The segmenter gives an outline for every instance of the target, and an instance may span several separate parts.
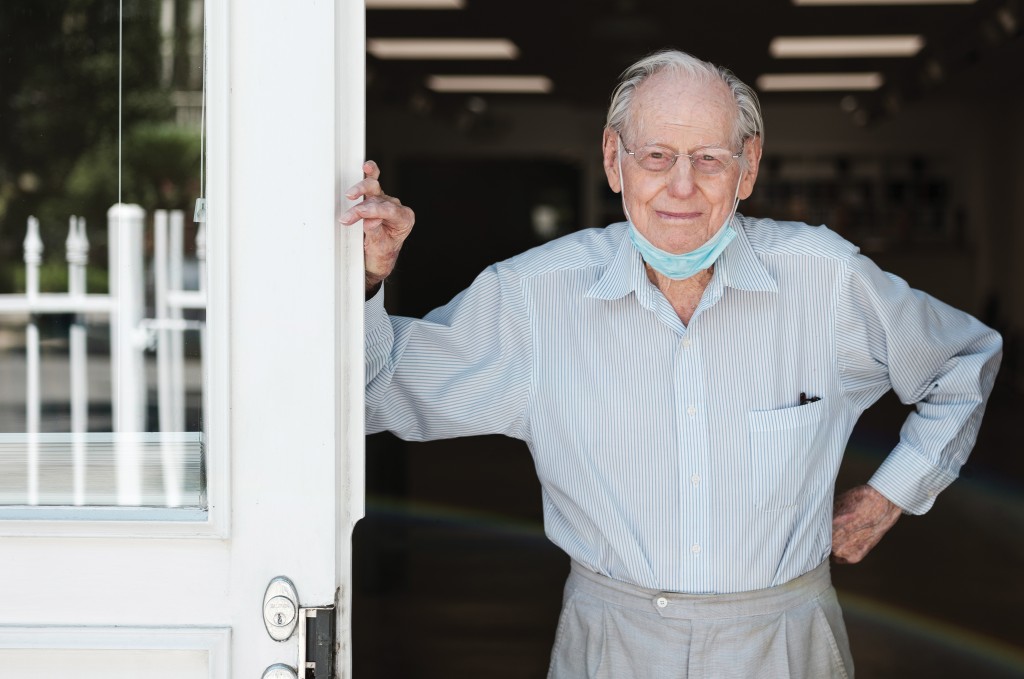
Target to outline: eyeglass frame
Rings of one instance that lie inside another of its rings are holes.
[[[672,154],[671,164],[663,170],[649,170],[641,165],[635,154],[635,150],[631,150],[626,146],[621,133],[616,132],[619,142],[625,152],[629,155],[633,157],[638,166],[645,171],[659,174],[667,172],[673,168],[677,162],[679,157],[683,156],[687,157],[694,172],[701,175],[710,177],[721,175],[739,158],[743,157],[745,151],[742,147],[738,152],[734,153],[730,156],[730,163],[724,166],[721,172],[709,174],[698,169],[694,163],[695,162],[693,156],[698,153],[701,149],[718,148],[727,151],[731,150],[724,147],[707,146],[699,148],[690,153],[678,153]],[[672,150],[668,147],[657,145],[667,150]],[[745,144],[746,138],[740,143]]]

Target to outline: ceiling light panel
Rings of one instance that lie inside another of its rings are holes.
[[[518,58],[519,50],[510,40],[502,39],[386,38],[367,38],[367,52],[380,59],[407,60],[447,60],[454,59],[477,60],[505,60]]]
[[[924,45],[924,38],[919,35],[892,35],[888,36],[821,36],[779,37],[773,38],[769,46],[769,53],[776,58],[849,58],[872,57],[910,57],[916,55]]]
[[[549,93],[553,88],[553,83],[549,78],[542,76],[503,76],[431,75],[427,81],[427,87],[436,92],[487,93]]]
[[[465,5],[465,0],[366,0],[365,5],[366,9],[411,10],[418,10],[422,9],[431,10],[451,10],[464,9]]]
[[[836,91],[875,90],[880,88],[884,83],[884,77],[879,73],[873,72],[865,73],[835,73],[765,74],[758,77],[756,82],[758,89],[765,92],[772,91]]]

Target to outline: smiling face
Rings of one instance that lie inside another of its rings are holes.
[[[604,165],[610,188],[619,193],[625,187],[625,204],[632,222],[640,233],[657,248],[676,254],[690,252],[707,242],[721,227],[731,213],[735,196],[745,200],[752,192],[761,155],[760,139],[748,139],[743,146],[744,157],[735,161],[721,174],[709,176],[698,174],[684,155],[668,171],[654,172],[640,167],[635,159],[622,151],[622,144],[632,152],[651,144],[688,154],[705,147],[727,148],[734,152],[740,150],[733,139],[737,113],[736,104],[727,86],[719,80],[703,84],[677,72],[661,71],[646,80],[636,89],[630,111],[630,124],[619,134],[609,129],[605,129],[603,145]],[[621,153],[621,184],[618,171]]]

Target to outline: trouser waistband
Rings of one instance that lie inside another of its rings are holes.
[[[702,595],[684,594],[641,587],[600,575],[573,560],[568,590],[575,589],[612,604],[638,610],[654,611],[667,618],[688,619],[714,619],[763,615],[784,611],[813,599],[831,587],[829,564],[827,560],[812,570],[782,585],[764,589],[737,593]]]

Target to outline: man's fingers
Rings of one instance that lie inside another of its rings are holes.
[[[411,228],[413,219],[411,210],[391,201],[377,199],[365,201],[350,208],[338,218],[342,224],[350,225],[359,219],[368,220],[380,220],[391,224],[400,230]]]
[[[833,519],[833,534],[854,533],[862,531],[872,531],[884,525],[888,522],[888,516],[883,516],[877,517],[860,515],[852,513],[835,516]]]
[[[349,211],[354,211],[363,219],[380,219],[392,223],[397,227],[403,227],[407,222],[412,222],[407,216],[411,211],[401,206],[389,201],[366,201],[355,206]]]
[[[363,165],[364,176],[375,180],[379,179],[380,173],[380,169],[374,160],[366,160]]]
[[[847,556],[834,550],[832,557],[835,563],[843,565],[850,565],[858,563],[862,560],[862,557]]]
[[[874,535],[862,534],[833,540],[833,557],[838,563],[851,564],[860,562],[880,541],[882,535]]]
[[[345,192],[345,197],[351,200],[355,200],[361,196],[366,198],[383,197],[383,192],[379,182],[376,178],[371,177],[367,177],[351,187]]]
[[[353,224],[359,220],[384,219],[373,207],[377,204],[364,202],[350,208],[338,218],[342,224],[349,225]]]
[[[832,550],[834,559],[840,563],[846,564],[859,562],[877,541],[872,539],[871,531],[861,530],[839,530],[834,532]]]

